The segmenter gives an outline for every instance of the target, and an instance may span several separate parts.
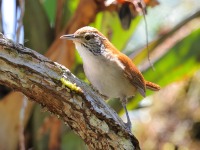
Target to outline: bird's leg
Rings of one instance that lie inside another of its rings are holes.
[[[124,124],[128,127],[128,129],[131,131],[132,126],[129,116],[126,105],[127,104],[127,100],[125,96],[122,100],[122,105],[125,111],[127,119],[127,123]]]

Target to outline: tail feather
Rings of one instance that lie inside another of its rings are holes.
[[[149,81],[145,81],[146,87],[146,88],[151,90],[156,91],[160,90],[160,86],[156,84]]]

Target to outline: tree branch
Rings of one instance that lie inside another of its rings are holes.
[[[36,52],[19,44],[17,44],[7,39],[1,34],[0,41],[0,83],[23,93],[29,97],[34,101],[40,104],[59,117],[84,140],[89,149],[113,149],[140,150],[138,141],[134,136],[134,135],[127,130],[122,120],[118,116],[114,110],[107,105],[97,93],[96,93],[87,85],[74,76],[67,68],[57,63],[53,62]]]

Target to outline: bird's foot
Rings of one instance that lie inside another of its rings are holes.
[[[124,123],[126,127],[130,132],[132,128],[132,126],[131,122],[126,122],[128,123]]]

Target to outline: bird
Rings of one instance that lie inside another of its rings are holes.
[[[146,88],[151,90],[156,91],[160,90],[160,86],[152,82],[145,80],[142,74],[129,57],[122,53],[99,31],[95,27],[86,26],[79,29],[72,34],[67,34],[60,37],[62,39],[72,40],[79,54],[83,61],[83,66],[85,74],[87,78],[95,90],[97,90],[100,94],[105,96],[109,98],[119,98],[125,111],[127,120],[125,124],[127,129],[131,130],[132,126],[130,118],[128,113],[127,106],[128,98],[135,96],[137,90],[144,98],[146,95]]]

